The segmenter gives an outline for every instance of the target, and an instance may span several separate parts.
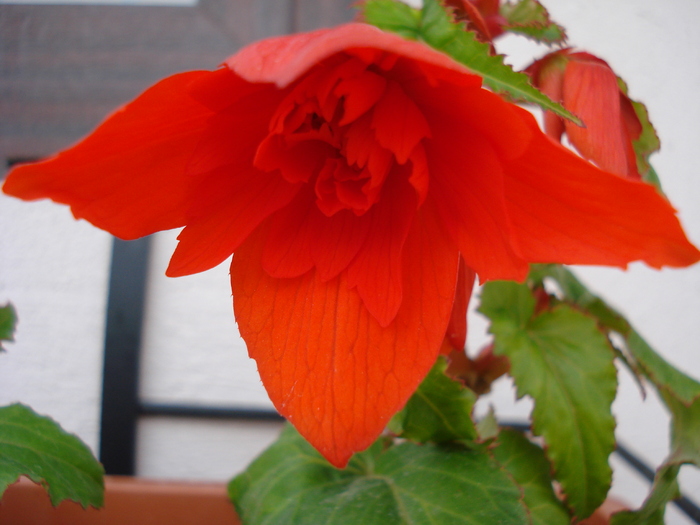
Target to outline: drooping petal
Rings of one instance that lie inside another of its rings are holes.
[[[405,296],[402,287],[404,281],[402,273],[406,271],[402,266],[402,254],[406,238],[416,211],[418,198],[414,189],[408,181],[408,177],[400,173],[408,169],[404,167],[397,167],[392,175],[388,178],[383,189],[383,197],[370,211],[371,221],[365,241],[355,258],[349,266],[347,279],[350,287],[355,287],[365,306],[375,318],[381,326],[387,326],[394,318]]]
[[[466,265],[460,256],[459,270],[455,298],[449,323],[446,334],[446,338],[450,344],[442,346],[448,354],[455,349],[465,349],[467,333],[467,313],[474,286],[476,275],[474,271]]]
[[[543,136],[535,135],[530,147],[522,158],[505,165],[505,193],[514,237],[523,256],[531,262],[554,262],[568,264],[595,264],[625,267],[628,262],[640,260],[656,268],[664,266],[687,266],[700,260],[700,253],[687,239],[671,205],[650,185],[599,170],[577,156]],[[529,113],[521,110],[534,129],[537,125]]]
[[[457,275],[458,253],[439,225],[434,222],[434,212],[417,216],[405,245],[403,258],[405,298],[393,322],[383,329],[367,310],[356,290],[349,288],[343,274],[324,283],[314,270],[294,279],[273,279],[261,268],[260,259],[265,241],[265,232],[257,232],[239,248],[230,267],[236,318],[251,355],[257,362],[262,379],[275,406],[330,462],[339,467],[344,466],[353,452],[364,449],[381,433],[390,417],[403,405],[433,364],[443,340],[453,301]]]
[[[357,56],[366,57],[368,52],[373,59],[385,51],[435,66],[442,70],[441,76],[449,75],[450,70],[459,74],[453,76],[463,83],[467,81],[480,85],[481,81],[479,77],[468,72],[466,68],[444,54],[434,50],[422,43],[405,39],[397,35],[382,31],[373,26],[360,23],[351,23],[334,28],[267,39],[248,46],[235,55],[226,60],[226,64],[239,75],[251,82],[275,83],[278,87],[286,87],[317,64],[340,52],[352,52]],[[354,53],[355,48],[362,52]]]
[[[623,132],[623,124],[620,103],[620,91],[615,74],[607,65],[598,61],[578,59],[569,61],[564,74],[562,98],[564,106],[583,120],[585,127],[580,127],[569,121],[565,123],[567,135],[572,144],[581,152],[582,156],[595,162],[601,169],[623,176],[628,175],[627,146]]]
[[[4,193],[28,200],[47,198],[70,205],[75,218],[83,218],[123,239],[133,239],[158,231],[183,226],[186,222],[186,211],[189,199],[186,167],[212,112],[188,95],[188,85],[209,73],[197,71],[172,76],[161,81],[109,117],[89,136],[74,146],[43,162],[20,166],[12,170],[3,187]]]
[[[286,182],[275,172],[269,173],[261,172],[250,166],[224,166],[213,171],[192,190],[195,200],[189,209],[188,224],[178,236],[178,244],[165,274],[172,277],[187,275],[207,270],[219,264],[229,257],[255,228],[267,217],[292,201],[300,187]]]

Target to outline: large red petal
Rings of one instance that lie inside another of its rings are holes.
[[[165,274],[172,277],[187,275],[207,270],[224,261],[246,238],[268,216],[291,202],[300,186],[289,184],[276,172],[269,173],[261,172],[252,167],[225,166],[211,172],[197,187],[191,188],[196,200],[189,210],[188,223],[178,237],[179,242]]]
[[[454,71],[477,85],[481,82],[479,77],[468,72],[466,68],[444,54],[434,50],[422,43],[405,39],[397,35],[384,32],[373,26],[359,23],[352,23],[328,29],[267,39],[248,46],[235,55],[226,60],[226,64],[240,76],[251,82],[261,82],[274,83],[281,87],[286,87],[310,69],[333,55],[343,51],[354,49],[370,50],[374,56],[378,52],[386,51],[444,69]]]
[[[172,76],[161,81],[109,117],[89,136],[75,146],[43,162],[19,166],[11,171],[3,187],[4,193],[28,200],[47,198],[70,205],[75,218],[83,218],[121,238],[134,239],[154,232],[184,225],[189,196],[185,170],[189,159],[201,136],[211,111],[187,95],[188,86],[208,72],[191,72]]]
[[[405,298],[395,320],[384,329],[367,310],[357,292],[348,287],[344,274],[324,283],[314,271],[293,279],[273,279],[261,268],[260,260],[265,238],[264,232],[257,233],[242,245],[234,257],[231,273],[236,319],[251,356],[256,359],[263,382],[275,406],[330,462],[339,467],[344,466],[353,452],[366,448],[381,433],[390,417],[404,404],[435,361],[446,330],[454,295],[457,273],[458,253],[432,214],[425,213],[418,216],[405,244],[403,261]]]
[[[531,262],[553,262],[569,264],[599,264],[625,267],[631,261],[641,260],[653,267],[670,266],[687,266],[700,260],[700,253],[687,239],[671,205],[650,185],[602,171],[542,135],[537,134],[524,157],[505,165],[505,190],[513,232],[523,256]],[[531,116],[522,109],[524,118],[529,118],[534,129],[537,125]]]

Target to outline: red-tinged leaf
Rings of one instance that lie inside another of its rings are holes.
[[[567,37],[564,28],[555,23],[550,19],[549,14],[545,7],[538,0],[517,0],[515,3],[507,2],[502,5],[500,9],[500,14],[506,19],[505,30],[520,34],[548,44],[555,43],[561,43],[565,41]]]
[[[618,82],[621,94],[623,106],[623,115],[627,121],[631,121],[631,126],[639,126],[641,129],[637,135],[632,137],[634,150],[636,154],[637,163],[637,167],[642,179],[656,186],[661,189],[659,180],[649,162],[649,156],[660,149],[660,140],[650,120],[647,109],[645,105],[628,97],[628,88],[626,84],[622,79],[618,78]]]
[[[188,86],[208,72],[195,71],[168,77],[147,90],[132,102],[114,112],[91,135],[71,148],[42,162],[23,165],[12,169],[3,187],[4,193],[27,200],[46,198],[70,205],[75,218],[83,218],[123,239],[133,239],[158,231],[183,226],[186,222],[186,209],[189,187],[185,168],[202,135],[211,111],[188,95]]]
[[[256,359],[263,381],[274,404],[321,453],[337,466],[344,466],[352,452],[366,448],[381,432],[391,416],[404,404],[434,363],[446,331],[457,279],[458,253],[435,220],[432,202],[426,201],[423,212],[418,214],[404,246],[403,265],[404,299],[394,320],[383,328],[364,306],[357,292],[349,288],[345,274],[325,282],[313,271],[295,279],[274,279],[262,270],[260,262],[265,236],[262,232],[254,235],[242,245],[234,257],[231,272],[236,317],[251,356]]]
[[[424,525],[447,524],[456,525],[497,524],[524,525],[530,523],[519,489],[512,480],[484,450],[406,443],[389,447],[384,440],[377,441],[369,450],[354,456],[346,469],[338,471],[325,461],[292,428],[287,427],[278,441],[253,462],[247,470],[232,480],[229,486],[229,494],[241,519],[248,525],[344,525],[361,523],[365,525]]]
[[[480,311],[491,319],[491,331],[495,337],[495,354],[508,356],[519,397],[529,395],[534,399],[535,405],[532,415],[534,433],[545,438],[547,458],[552,462],[556,480],[560,482],[566,501],[578,518],[587,517],[604,501],[613,475],[607,459],[615,447],[615,422],[611,412],[611,405],[616,393],[617,382],[614,355],[606,337],[599,331],[595,320],[565,305],[535,315],[535,298],[527,286],[509,282],[492,282],[484,286]]]
[[[655,268],[666,266],[686,266],[700,260],[700,252],[687,239],[671,205],[652,187],[642,182],[626,179],[597,169],[585,161],[541,135],[534,135],[527,153],[514,162],[505,164],[505,192],[512,230],[522,256],[531,261],[582,264],[596,264],[625,267],[629,261],[640,260]],[[523,116],[536,126],[534,119],[523,110]]]

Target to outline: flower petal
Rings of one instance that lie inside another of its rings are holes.
[[[415,191],[401,171],[408,171],[408,166],[396,167],[385,183],[381,200],[370,210],[371,222],[365,242],[349,267],[347,279],[350,287],[357,287],[357,291],[369,311],[382,326],[387,326],[394,319],[404,296],[402,289],[403,278],[402,259],[403,247],[416,211],[418,198]]]
[[[171,259],[166,275],[173,277],[187,275],[207,270],[223,262],[265,218],[291,202],[299,189],[299,185],[292,185],[283,180],[277,172],[265,173],[251,167],[225,166],[209,173],[192,192],[196,199],[189,211],[188,224],[178,236],[179,243]]]
[[[457,244],[466,264],[478,274],[481,281],[496,279],[509,279],[522,280],[527,276],[528,264],[517,251],[511,240],[512,234],[504,197],[503,176],[501,161],[491,144],[477,131],[442,127],[434,132],[435,138],[425,144],[431,169],[430,193],[439,206],[440,215]]]
[[[447,331],[446,337],[450,344],[444,348],[449,353],[455,349],[464,349],[466,344],[467,330],[467,313],[474,286],[476,275],[474,271],[465,264],[463,259],[460,257],[458,278],[456,292],[450,320]]]
[[[585,127],[580,127],[569,121],[564,122],[569,139],[583,157],[593,161],[602,169],[623,176],[628,175],[627,148],[620,105],[620,91],[615,73],[606,64],[596,61],[579,59],[569,61],[564,74],[563,87],[563,105],[583,120]]]
[[[457,275],[458,253],[439,225],[434,222],[434,213],[422,213],[416,219],[404,247],[404,288],[406,294],[395,320],[383,329],[365,307],[357,292],[348,287],[344,274],[324,283],[314,270],[294,279],[273,279],[261,268],[260,260],[265,240],[265,232],[256,232],[238,250],[230,267],[236,319],[251,356],[256,359],[263,382],[275,406],[330,462],[339,467],[344,466],[353,452],[366,448],[381,433],[389,419],[403,405],[433,364],[443,340],[453,301]]]
[[[542,135],[536,135],[524,157],[505,165],[505,191],[514,237],[523,256],[532,262],[574,264],[595,264],[625,267],[631,261],[641,260],[656,268],[663,266],[687,266],[700,260],[700,253],[687,239],[671,205],[651,185],[612,174],[598,169]],[[527,111],[521,110],[534,129],[537,125]]]
[[[56,202],[70,205],[75,218],[83,218],[123,239],[133,239],[158,231],[183,226],[186,221],[185,213],[189,197],[185,170],[189,159],[201,136],[211,111],[188,95],[188,85],[209,72],[196,71],[172,76],[161,81],[109,117],[89,136],[71,148],[43,162],[21,165],[10,172],[3,187],[5,193],[27,200],[50,198]]]
[[[310,69],[335,54],[356,49],[364,51],[363,58],[368,50],[373,57],[385,51],[459,73],[462,81],[469,80],[479,86],[481,82],[479,77],[468,72],[466,68],[444,54],[434,50],[422,43],[405,39],[397,35],[381,31],[376,27],[360,23],[351,23],[330,29],[323,29],[311,32],[272,38],[251,44],[227,60],[226,64],[235,72],[250,82],[261,82],[274,83],[280,87],[286,87]]]

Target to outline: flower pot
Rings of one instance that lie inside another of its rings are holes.
[[[0,504],[0,523],[16,525],[190,525],[198,524],[209,525],[241,525],[227,496],[225,483],[206,483],[158,481],[108,475],[105,479],[105,506],[99,510],[92,508],[85,510],[77,503],[65,501],[55,508],[51,504],[47,493],[42,487],[24,478],[7,488]]]

